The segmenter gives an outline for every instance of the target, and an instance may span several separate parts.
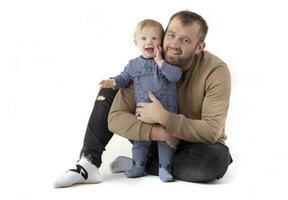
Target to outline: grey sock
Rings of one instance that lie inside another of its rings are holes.
[[[145,167],[143,166],[136,166],[134,165],[131,169],[127,170],[124,174],[126,175],[126,177],[130,178],[134,178],[144,176],[145,172]]]
[[[160,167],[159,170],[159,176],[161,180],[161,181],[166,182],[170,182],[174,180],[173,176],[171,174],[167,169]]]
[[[124,172],[132,168],[132,162],[133,162],[131,158],[123,156],[120,156],[115,159],[114,159],[110,165],[110,169],[112,173],[117,173]]]

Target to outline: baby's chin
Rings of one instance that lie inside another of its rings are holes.
[[[154,51],[149,51],[151,50],[147,51],[146,49],[144,53],[143,51],[143,57],[147,58],[151,58],[155,57],[155,55]]]
[[[152,55],[148,55],[150,56],[146,55],[142,55],[143,57],[147,59],[154,58],[156,56]]]

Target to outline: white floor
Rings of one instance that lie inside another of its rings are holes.
[[[108,146],[103,158],[103,164],[100,170],[102,177],[102,182],[98,184],[84,185],[77,185],[69,188],[53,189],[53,181],[57,174],[61,173],[71,167],[73,167],[72,156],[75,152],[68,154],[60,152],[56,154],[51,154],[43,151],[43,157],[39,153],[34,156],[31,150],[32,155],[25,155],[25,151],[11,154],[7,153],[9,158],[3,160],[4,170],[2,170],[1,192],[1,196],[10,197],[6,199],[26,200],[47,199],[97,199],[101,198],[110,199],[118,198],[133,199],[136,197],[140,199],[155,198],[175,199],[179,198],[204,199],[218,198],[225,199],[258,199],[262,198],[273,199],[287,199],[288,196],[286,191],[287,169],[288,165],[287,158],[268,154],[265,149],[262,153],[268,155],[266,159],[264,155],[256,157],[259,152],[255,152],[250,148],[251,152],[248,151],[244,152],[245,144],[242,150],[232,147],[231,152],[234,157],[234,162],[231,164],[227,173],[223,178],[216,182],[207,184],[191,183],[177,181],[170,183],[162,183],[157,176],[147,176],[135,179],[128,179],[122,174],[112,174],[109,169],[109,163],[118,155],[130,155],[130,144],[125,140],[116,136]],[[45,148],[50,146],[50,141],[43,145]],[[52,149],[56,146],[51,145]]]

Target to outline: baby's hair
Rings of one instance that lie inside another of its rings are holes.
[[[147,19],[140,21],[137,25],[136,29],[134,33],[134,39],[136,39],[136,36],[145,28],[158,28],[161,32],[161,38],[163,38],[164,32],[164,30],[161,24],[155,20],[150,19]]]

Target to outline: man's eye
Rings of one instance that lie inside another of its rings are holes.
[[[179,40],[181,43],[190,44],[190,40],[188,39],[183,38],[179,38]]]
[[[186,39],[184,39],[184,42],[190,44],[190,40]]]

